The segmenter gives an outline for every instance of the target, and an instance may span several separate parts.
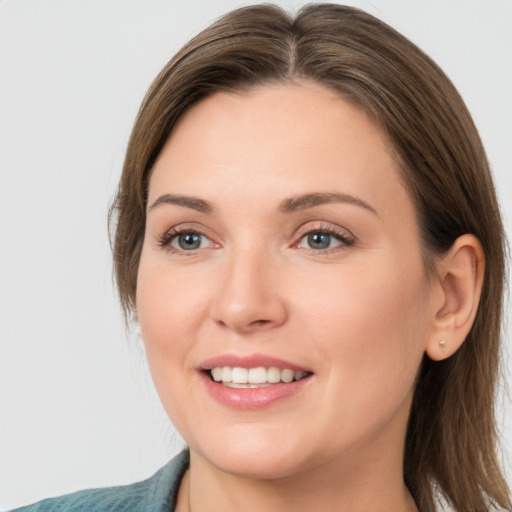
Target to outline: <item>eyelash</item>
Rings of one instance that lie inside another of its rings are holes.
[[[158,240],[158,245],[162,248],[171,253],[181,255],[185,255],[195,253],[196,250],[189,250],[189,251],[177,249],[171,245],[175,238],[179,236],[184,234],[197,235],[205,238],[211,241],[208,237],[199,231],[195,228],[188,227],[186,224],[181,226],[177,226],[164,233]]]
[[[299,249],[299,245],[306,236],[313,234],[324,234],[335,238],[341,243],[337,246],[324,249],[302,248],[302,249],[314,254],[329,254],[335,252],[341,251],[356,244],[356,238],[351,234],[345,230],[337,229],[329,225],[321,224],[315,226],[306,226],[300,229],[296,236],[297,241],[291,247]],[[184,225],[177,226],[164,233],[158,240],[158,246],[171,253],[181,255],[194,254],[198,249],[187,250],[174,248],[171,244],[177,237],[183,234],[197,235],[205,238],[214,244],[208,237],[196,229]]]
[[[314,254],[324,255],[345,250],[349,247],[356,245],[356,238],[346,230],[341,229],[325,224],[313,225],[307,225],[300,229],[297,235],[298,241],[292,246],[298,248],[298,246],[305,237],[312,234],[324,234],[335,238],[340,242],[340,245],[323,249],[304,248],[302,249]]]

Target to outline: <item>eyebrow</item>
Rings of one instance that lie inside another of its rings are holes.
[[[361,207],[369,211],[377,216],[379,216],[376,210],[366,202],[361,199],[348,194],[333,192],[327,193],[310,193],[290,198],[285,200],[280,204],[279,211],[282,213],[290,213],[301,210],[305,210],[320,205],[332,203],[346,203]]]
[[[205,200],[193,197],[180,195],[164,194],[156,199],[149,207],[149,211],[163,204],[169,204],[189,208],[205,214],[213,214],[215,210],[212,204]]]
[[[334,203],[346,203],[358,206],[363,208],[378,216],[377,211],[371,206],[360,198],[347,194],[335,192],[310,193],[286,199],[282,201],[278,209],[279,212],[285,214],[308,209],[325,204]],[[164,194],[156,199],[149,207],[150,211],[163,204],[170,204],[192,209],[205,214],[213,214],[215,210],[214,206],[209,202],[199,198],[188,196],[168,194]]]

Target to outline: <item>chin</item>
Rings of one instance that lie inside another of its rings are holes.
[[[198,447],[191,446],[191,450],[195,451],[202,458],[221,471],[244,478],[259,479],[277,479],[286,477],[301,471],[306,465],[304,459],[306,454],[300,447],[294,446],[287,440],[266,439],[261,436],[252,436],[248,433],[242,438],[227,437],[224,441],[201,443]]]

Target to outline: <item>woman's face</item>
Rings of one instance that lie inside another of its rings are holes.
[[[239,95],[218,93],[195,106],[180,120],[156,162],[150,179],[146,231],[138,274],[137,313],[152,376],[166,412],[191,449],[192,456],[229,473],[267,478],[282,477],[330,463],[344,468],[400,457],[415,379],[428,336],[432,294],[422,263],[417,225],[413,205],[400,180],[392,149],[382,131],[365,114],[323,87],[305,81],[293,84],[263,86]]]

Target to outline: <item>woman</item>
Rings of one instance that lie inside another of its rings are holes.
[[[474,125],[460,97],[442,71],[414,45],[380,21],[355,9],[328,4],[303,8],[293,19],[275,6],[257,6],[233,11],[196,37],[176,55],[155,80],[144,101],[131,136],[122,177],[112,211],[116,223],[113,244],[118,287],[125,312],[139,322],[153,379],[164,408],[190,448],[148,481],[122,488],[89,491],[36,504],[32,510],[282,510],[433,510],[440,496],[460,512],[510,506],[509,494],[496,457],[493,406],[498,362],[504,263],[503,229],[486,157]]]

